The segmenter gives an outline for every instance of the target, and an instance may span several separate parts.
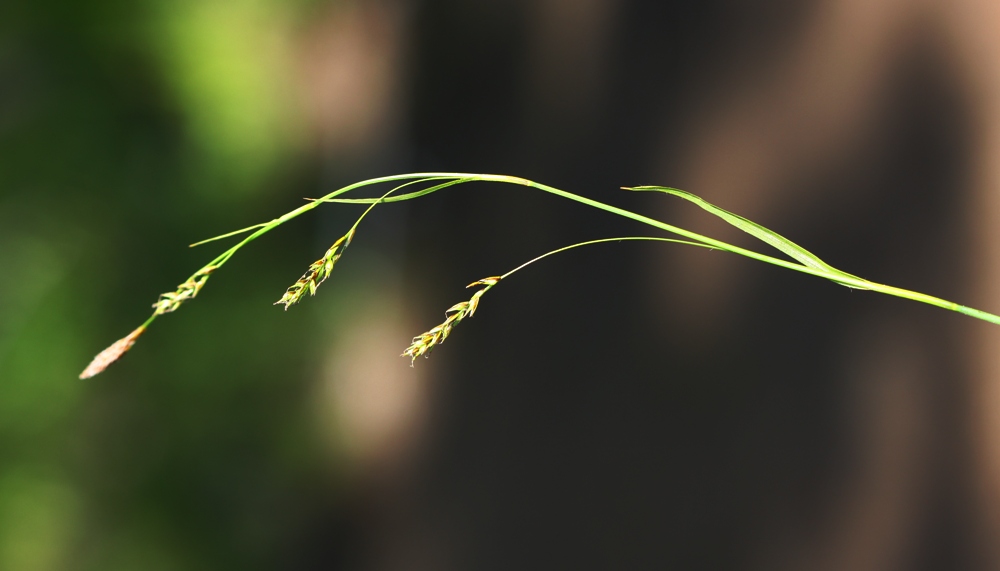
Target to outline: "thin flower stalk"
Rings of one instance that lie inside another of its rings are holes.
[[[451,333],[454,328],[466,318],[473,316],[478,307],[481,297],[501,281],[506,278],[534,263],[553,255],[583,246],[612,242],[633,241],[649,241],[668,242],[710,248],[706,245],[680,240],[654,237],[632,237],[605,238],[577,243],[547,252],[520,265],[502,275],[485,278],[469,284],[467,288],[479,286],[485,286],[475,292],[469,301],[461,302],[454,305],[445,312],[446,318],[444,322],[413,338],[409,347],[400,356],[411,358],[411,368],[419,356],[428,356],[435,346],[442,344]]]

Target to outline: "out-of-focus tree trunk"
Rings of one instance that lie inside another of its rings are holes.
[[[868,147],[886,125],[888,93],[902,63],[919,47],[960,70],[953,77],[973,120],[967,181],[939,191],[965,206],[960,222],[969,231],[960,236],[956,253],[971,273],[952,275],[955,283],[972,279],[973,291],[952,290],[975,306],[997,308],[1000,296],[1000,6],[987,0],[954,2],[833,0],[816,2],[812,16],[792,44],[777,57],[762,58],[722,82],[719,91],[689,123],[689,144],[678,163],[685,164],[678,184],[750,218],[780,227],[806,211],[815,217],[831,207],[836,211],[859,200],[850,189],[837,188],[838,197],[795,194],[796,182],[816,177]],[[971,384],[966,388],[959,368],[936,379],[925,357],[938,351],[934,337],[924,334],[902,314],[890,312],[850,327],[843,334],[867,341],[851,345],[845,360],[855,363],[843,377],[852,395],[856,426],[856,465],[839,484],[820,526],[782,536],[760,562],[763,569],[910,569],[921,531],[914,521],[926,515],[934,448],[927,441],[939,421],[931,402],[934,387],[947,383],[963,384],[951,390],[966,398],[967,434],[972,434],[971,458],[965,466],[975,483],[971,508],[962,513],[976,514],[966,527],[977,537],[967,538],[974,569],[994,569],[1000,566],[1000,366],[1000,327],[966,320],[950,331],[968,340],[964,355]],[[719,334],[736,304],[745,303],[745,277],[730,259],[684,250],[665,254],[657,290],[672,292],[663,298],[664,314],[694,333],[694,344]],[[681,214],[682,226],[719,232],[699,211]]]
[[[967,194],[960,198],[965,206],[965,221],[971,266],[971,303],[994,308],[1000,303],[1000,56],[1000,5],[986,0],[960,0],[953,2],[941,2],[938,7],[957,66],[968,91],[972,118],[974,142]],[[976,323],[968,326],[968,356],[972,377],[970,418],[975,456],[976,505],[979,525],[976,538],[983,569],[1000,568],[1000,328]]]

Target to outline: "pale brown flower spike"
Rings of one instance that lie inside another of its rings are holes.
[[[502,276],[494,276],[479,280],[468,285],[467,287],[485,286],[475,292],[469,301],[458,303],[446,310],[446,320],[441,324],[420,335],[414,337],[411,344],[400,356],[411,357],[411,368],[418,357],[428,355],[436,345],[443,343],[457,325],[465,318],[473,316],[477,308],[481,297],[501,280]]]
[[[293,285],[288,288],[281,298],[274,305],[283,305],[286,311],[291,306],[299,302],[307,292],[311,295],[315,295],[317,289],[330,275],[336,263],[350,244],[357,226],[351,228],[349,232],[335,242],[320,259],[312,263],[304,274]]]
[[[137,339],[145,330],[147,326],[143,325],[136,329],[127,336],[117,341],[97,355],[79,376],[80,379],[88,379],[100,373],[126,353],[134,344]]]

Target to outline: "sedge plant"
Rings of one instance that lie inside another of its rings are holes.
[[[477,280],[467,287],[477,288],[469,300],[458,303],[449,308],[442,323],[415,337],[401,355],[411,359],[411,366],[418,356],[426,356],[446,339],[461,322],[474,315],[484,294],[515,273],[536,262],[564,251],[600,243],[624,241],[653,241],[699,247],[728,252],[787,269],[819,277],[853,289],[872,291],[935,306],[1000,325],[1000,316],[922,293],[870,281],[833,267],[802,247],[773,231],[706,201],[695,195],[675,188],[654,186],[622,187],[627,191],[659,192],[688,201],[747,233],[786,256],[782,258],[747,249],[672,225],[653,218],[523,178],[503,175],[454,173],[415,173],[369,179],[346,186],[317,199],[308,199],[307,203],[275,219],[214,237],[191,245],[197,246],[239,236],[243,238],[199,269],[173,291],[161,294],[153,306],[154,311],[144,323],[97,355],[79,377],[88,378],[100,373],[126,353],[149,326],[162,315],[173,312],[198,295],[210,277],[243,247],[277,227],[326,203],[365,204],[369,206],[346,232],[289,287],[275,304],[288,309],[308,295],[315,295],[319,287],[331,274],[337,261],[344,255],[361,223],[376,205],[417,199],[447,188],[473,182],[490,182],[526,186],[623,217],[676,237],[650,236],[630,236],[594,239],[569,245],[543,254],[503,274]],[[397,185],[377,198],[344,197],[343,195],[364,188],[391,184]]]

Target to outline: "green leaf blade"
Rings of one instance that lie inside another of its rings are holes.
[[[772,230],[713,204],[691,193],[671,187],[647,186],[626,187],[625,190],[661,192],[681,198],[696,205],[710,213],[722,219],[731,225],[749,234],[782,252],[807,267],[855,279],[859,278],[835,268],[801,246]]]

